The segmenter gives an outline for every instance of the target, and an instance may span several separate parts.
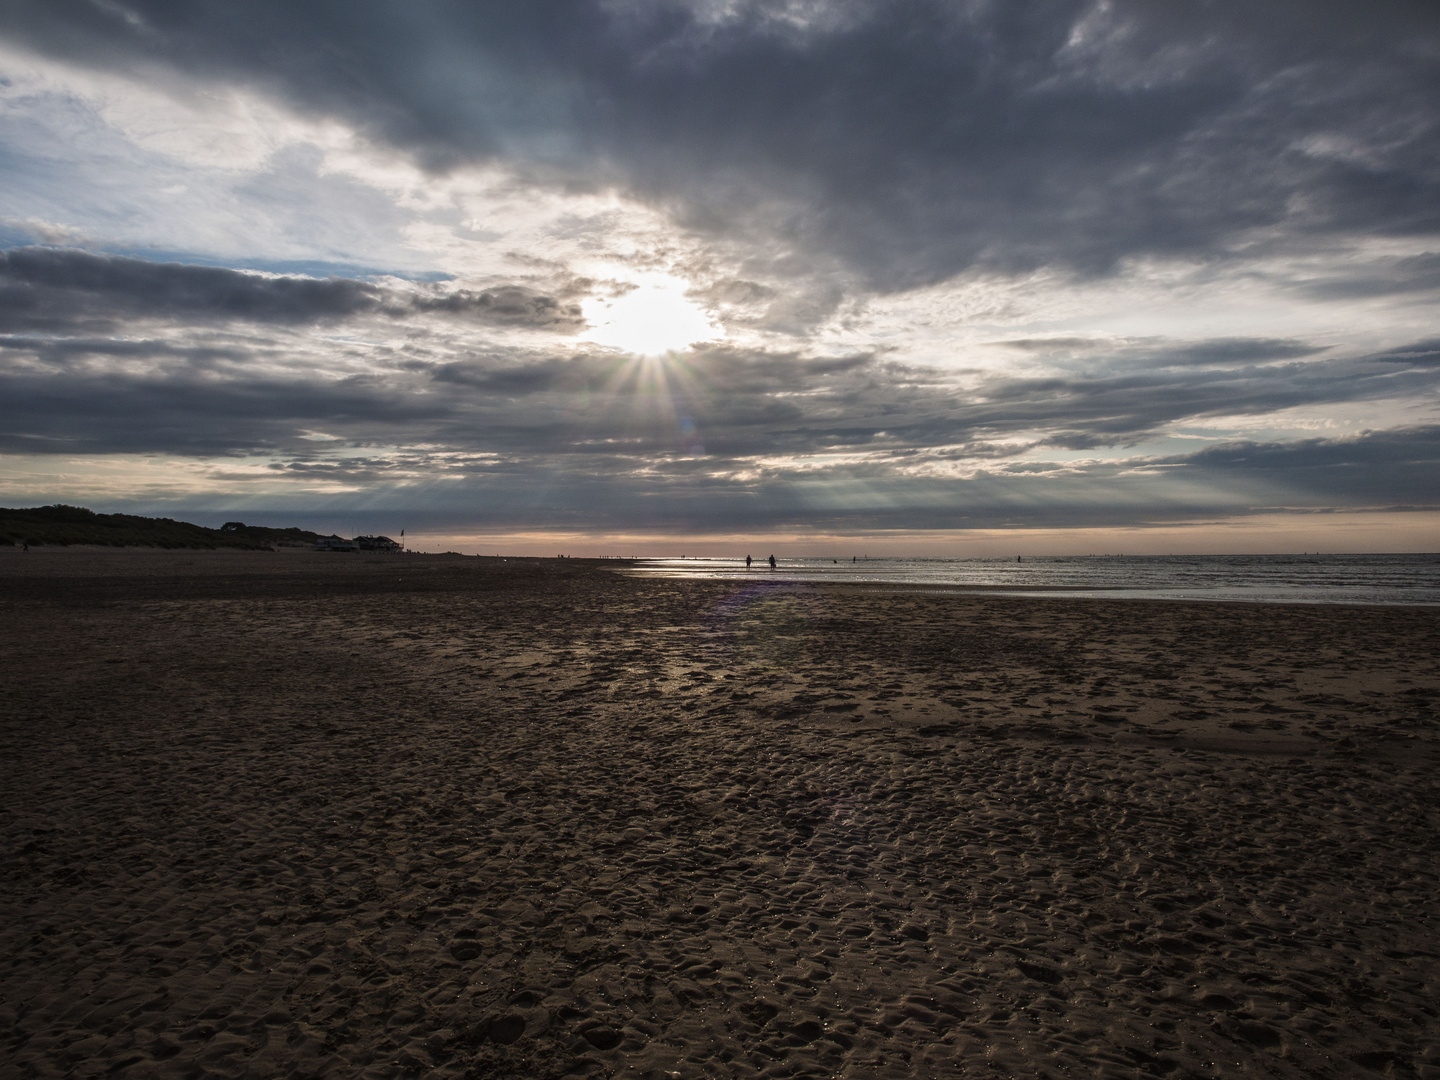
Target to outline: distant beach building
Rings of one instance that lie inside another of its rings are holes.
[[[354,542],[360,551],[391,552],[399,552],[402,544],[385,536],[357,536]]]
[[[342,538],[334,534],[318,539],[315,544],[315,551],[359,551],[360,547],[356,541]]]

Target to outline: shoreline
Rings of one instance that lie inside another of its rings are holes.
[[[373,571],[397,564],[414,567],[458,564],[503,565],[599,570],[638,580],[684,581],[736,587],[837,589],[897,596],[978,597],[1135,603],[1421,609],[1440,608],[1440,600],[1354,600],[1341,597],[1314,598],[1281,596],[1257,597],[1188,595],[1141,595],[1162,591],[1133,586],[975,584],[965,583],[773,578],[767,570],[710,575],[669,572],[645,566],[643,557],[570,557],[409,552],[393,553],[355,552],[323,552],[291,547],[265,551],[234,549],[189,549],[71,545],[38,547],[25,554],[18,547],[9,549],[13,558],[70,559],[82,577],[93,574],[84,557],[105,556],[116,572],[132,572],[145,561],[164,558],[234,560],[248,571],[277,571],[278,565],[262,561],[277,557],[290,561],[284,571],[298,573],[317,571],[339,577],[346,576],[346,560]],[[8,566],[0,560],[0,580],[8,569],[24,569],[24,563]],[[49,566],[32,567],[41,577],[51,572]],[[134,557],[141,563],[126,563]]]
[[[1078,595],[1098,593],[1122,593],[1122,589],[1101,589],[1088,586],[1036,586],[1027,588],[1006,585],[908,584],[877,581],[767,580],[654,574],[643,571],[622,571],[626,576],[683,581],[708,581],[751,586],[806,588],[866,591],[884,595],[1004,597],[1018,599],[1091,600],[1099,602],[1178,603],[1330,606],[1381,608],[1440,608],[1440,601],[1417,601],[1391,602],[1329,599],[1259,598],[1250,599],[1230,597],[1118,595]],[[1145,591],[1137,587],[1135,593]]]
[[[1386,555],[1305,557],[1273,556],[1088,557],[1038,558],[1024,565],[996,559],[892,559],[861,566],[824,559],[751,570],[732,560],[702,567],[699,560],[648,560],[628,570],[632,576],[740,582],[753,589],[767,581],[841,588],[876,588],[941,596],[951,594],[1222,603],[1440,607],[1440,555]]]

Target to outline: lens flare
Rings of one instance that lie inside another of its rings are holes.
[[[740,662],[780,669],[792,668],[802,662],[810,652],[822,646],[815,624],[824,615],[825,603],[822,598],[779,589],[768,583],[758,583],[727,595],[710,613],[708,629],[711,646],[726,663]]]

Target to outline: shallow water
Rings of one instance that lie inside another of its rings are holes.
[[[798,582],[883,584],[1016,595],[1170,599],[1280,603],[1440,605],[1440,554],[1381,554],[1369,555],[1090,556],[1026,557],[1022,559],[858,558],[854,562],[819,558],[783,558],[773,571],[759,558],[748,571],[742,559],[694,558],[642,559],[632,572],[648,576],[741,579]]]

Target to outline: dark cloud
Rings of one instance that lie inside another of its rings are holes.
[[[572,331],[582,328],[585,323],[578,304],[564,302],[520,286],[505,286],[478,292],[461,290],[428,295],[421,294],[387,304],[387,310],[403,314],[410,311],[443,313],[473,317],[494,324]]]
[[[1326,347],[1289,340],[1240,338],[1214,339],[1193,344],[1163,348],[1152,355],[1157,366],[1208,366],[1223,367],[1313,356],[1328,351]]]
[[[1423,368],[1440,367],[1440,339],[1415,343],[1380,354],[1375,359],[1380,362]]]
[[[1378,265],[1370,265],[1348,274],[1338,273],[1317,281],[1306,282],[1301,287],[1302,291],[1320,299],[1347,299],[1420,293],[1440,290],[1440,254],[1428,253],[1389,260]]]
[[[349,316],[377,308],[382,294],[376,287],[356,280],[261,276],[217,267],[164,263],[71,250],[32,247],[0,252],[0,330],[67,331],[141,317],[256,319],[272,322],[306,322]]]
[[[1090,461],[1062,467],[1053,462],[998,463],[954,477],[907,475],[892,462],[838,465],[822,470],[776,466],[737,480],[693,459],[661,463],[616,449],[550,467],[508,456],[468,462],[434,478],[435,462],[420,455],[360,456],[342,463],[297,462],[279,467],[290,475],[372,486],[386,496],[385,504],[404,507],[407,521],[437,528],[537,528],[724,533],[794,528],[862,532],[923,529],[1128,527],[1171,524],[1285,511],[1315,515],[1359,508],[1377,510],[1440,509],[1440,428],[1427,427],[1294,444],[1236,443],[1186,456],[1123,462]],[[327,503],[311,494],[299,502],[273,496],[266,505],[312,514]],[[354,514],[353,508],[336,499],[335,509]],[[415,482],[417,471],[433,478]]]
[[[905,418],[886,426],[893,438],[920,446],[943,442],[947,432],[963,438],[1001,438],[1016,432],[1043,432],[1037,443],[1076,450],[1133,445],[1178,422],[1200,423],[1222,416],[1258,416],[1301,406],[1395,398],[1430,393],[1437,384],[1436,374],[1418,362],[1397,371],[1394,355],[1294,362],[1269,362],[1270,356],[1323,351],[1301,346],[1263,345],[1253,352],[1228,338],[1209,343],[1189,343],[1167,350],[1155,344],[1145,354],[1160,359],[1141,366],[1128,357],[1094,365],[1094,373],[1029,378],[998,375],[980,381],[968,394],[939,395],[918,385],[912,391],[898,378],[890,398]],[[873,383],[855,396],[857,401],[872,400]],[[1214,359],[1251,355],[1249,364]],[[1167,354],[1179,359],[1168,364]]]
[[[1318,438],[1281,442],[1236,441],[1215,445],[1193,454],[1166,460],[1171,463],[1230,472],[1241,470],[1285,475],[1297,464],[1304,468],[1326,469],[1357,466],[1418,467],[1430,470],[1431,480],[1428,486],[1433,497],[1440,490],[1440,426],[1422,426],[1378,432],[1369,431],[1342,438]]]
[[[1075,357],[1107,367],[1141,367],[1152,371],[1175,367],[1229,367],[1314,356],[1327,351],[1328,347],[1290,339],[1254,338],[1213,338],[1191,343],[1176,343],[1171,340],[1068,338],[1008,339],[997,344],[1045,357],[1060,364]]]
[[[1191,455],[1167,459],[1165,463],[1184,467],[1188,472],[1257,484],[1331,506],[1406,504],[1440,508],[1440,426],[1431,425],[1372,432],[1341,438],[1319,438],[1282,442],[1234,442],[1212,446]]]
[[[1126,525],[1248,513],[1278,506],[1311,509],[1440,504],[1440,427],[1283,443],[1231,442],[1184,455],[1072,462],[1015,458],[1017,435],[1062,414],[1073,442],[1075,416],[1060,406],[1075,388],[1060,380],[1007,385],[1003,401],[924,403],[905,389],[907,374],[871,359],[842,372],[846,384],[825,390],[826,374],[734,390],[766,367],[762,357],[732,358],[718,405],[628,386],[608,399],[599,392],[620,373],[612,358],[594,357],[502,367],[458,381],[442,366],[402,384],[381,380],[211,379],[180,374],[144,377],[11,374],[0,380],[0,449],[29,453],[180,453],[222,462],[226,456],[267,454],[274,477],[365,487],[370,502],[419,509],[473,526],[728,530],[779,527],[866,529]],[[1089,438],[1098,442],[1114,416],[1146,412],[1133,397],[1107,408],[1092,405]],[[1252,398],[1296,398],[1295,386],[1260,384],[1265,367],[1248,390]],[[683,432],[687,415],[704,447],[700,457]],[[1162,413],[1163,388],[1155,388],[1146,423]],[[795,382],[809,387],[799,398],[775,387]],[[1094,387],[1097,399],[1121,391]],[[1218,386],[1208,400],[1229,396]]]
[[[441,313],[493,324],[573,332],[584,325],[578,306],[515,285],[477,291],[418,284],[400,289],[355,279],[265,275],[211,266],[169,263],[66,249],[27,247],[0,251],[0,332],[86,333],[110,329],[136,319],[157,318],[194,322],[238,320],[286,325],[334,321],[370,314],[400,317],[418,313]]]
[[[1285,359],[1314,349],[1292,342],[1223,340],[1174,346],[1181,357],[1260,357],[1255,363],[1180,363],[1152,372],[1120,364],[1095,376],[965,379],[866,353],[832,359],[714,347],[658,366],[598,350],[557,357],[495,347],[461,362],[413,356],[405,365],[364,377],[329,379],[272,375],[231,352],[219,371],[204,342],[115,342],[14,337],[0,340],[0,449],[32,453],[175,453],[200,457],[267,454],[277,476],[330,479],[368,488],[367,498],[418,504],[447,498],[496,523],[670,528],[781,525],[892,528],[1128,523],[1206,513],[1245,513],[1256,507],[1437,503],[1436,428],[1284,443],[1227,443],[1176,456],[1117,459],[1113,452],[1078,463],[1045,459],[1048,450],[1133,446],[1172,424],[1399,395],[1415,400],[1440,390],[1435,343],[1424,342],[1370,357]],[[74,355],[146,356],[166,362],[142,373],[76,368]]]
[[[309,3],[143,0],[101,5],[78,0],[13,0],[0,11],[0,32],[50,54],[128,70],[141,63],[203,79],[235,80],[272,89],[306,111],[340,116],[440,171],[462,161],[502,159],[537,177],[573,185],[618,183],[671,209],[695,228],[746,235],[762,249],[841,260],[877,288],[893,288],[942,279],[972,265],[1012,270],[1047,264],[1097,274],[1136,254],[1216,254],[1244,230],[1280,228],[1292,239],[1338,232],[1413,236],[1440,231],[1440,81],[1436,75],[1440,11],[1432,2],[1146,2],[846,2],[784,10],[768,4],[711,5],[649,0],[531,0],[525,4],[440,0],[417,7],[371,0]]]
[[[0,335],[0,353],[30,355],[43,364],[56,368],[65,368],[77,360],[100,357],[147,360],[180,360],[196,369],[218,361],[245,362],[253,357],[252,350],[212,345],[188,345],[156,340],[134,339]]]
[[[579,392],[599,390],[614,373],[614,363],[599,365],[582,360],[572,361],[556,358],[548,358],[537,362],[518,366],[462,361],[436,365],[431,371],[436,382],[459,385],[498,395],[521,396],[558,390]]]
[[[360,443],[369,438],[404,441],[407,434],[444,420],[455,410],[441,400],[392,392],[394,388],[374,380],[210,379],[195,370],[140,376],[107,373],[82,380],[67,374],[12,374],[0,379],[5,398],[0,403],[0,448],[15,452],[110,453],[171,453],[190,457],[306,449],[305,437],[312,428],[333,426],[347,431]]]

